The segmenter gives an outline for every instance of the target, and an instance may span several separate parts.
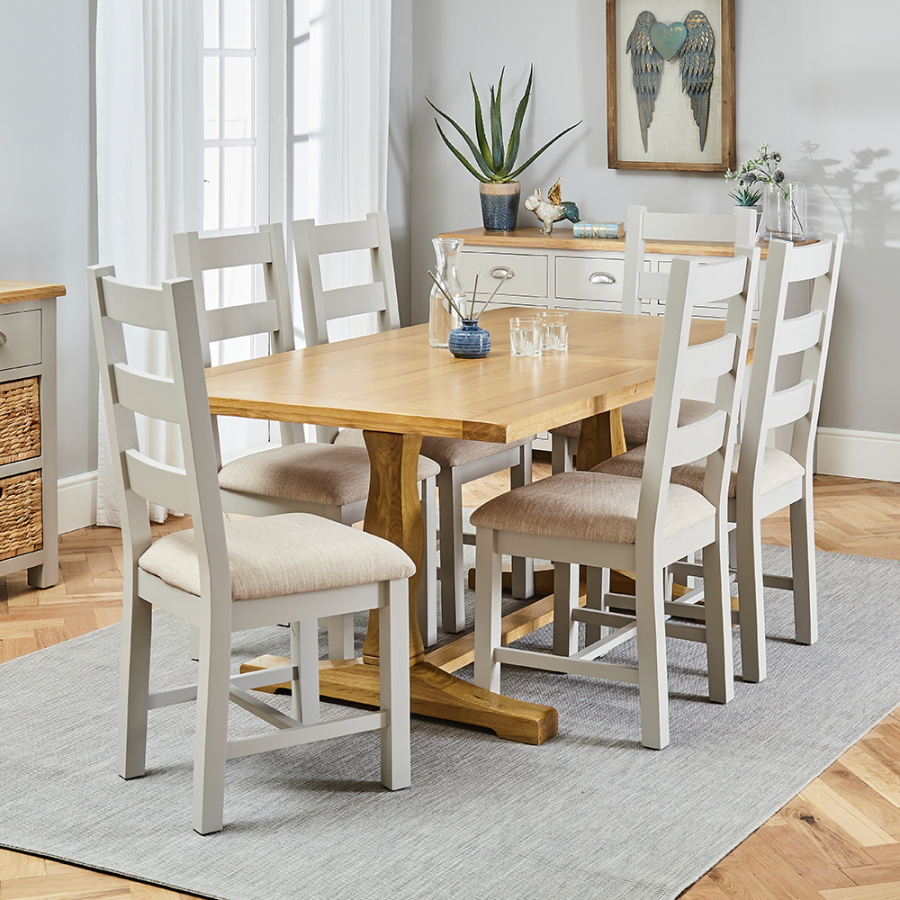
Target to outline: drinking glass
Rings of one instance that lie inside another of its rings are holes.
[[[536,318],[510,318],[510,336],[511,356],[516,357],[541,357],[541,335],[542,331],[540,319]]]
[[[543,351],[567,351],[568,345],[568,313],[560,311],[540,311],[539,316],[541,324],[541,346]]]

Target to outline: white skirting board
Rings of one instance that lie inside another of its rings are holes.
[[[64,533],[96,524],[97,511],[97,471],[93,471],[58,479],[58,500],[59,532]]]
[[[900,434],[847,430],[820,426],[817,432],[816,459],[815,471],[819,474],[825,474],[896,482],[900,482]]]
[[[817,431],[816,473],[850,477],[900,482],[900,434],[858,431],[821,427]],[[97,471],[93,471],[60,479],[58,483],[59,519],[60,534],[96,524]]]

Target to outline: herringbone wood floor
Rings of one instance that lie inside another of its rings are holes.
[[[683,900],[895,900],[900,899],[900,711],[899,707],[683,895]],[[28,589],[23,573],[0,580],[0,663],[120,620],[121,604],[121,545],[117,529],[90,528],[63,535],[60,544],[61,583],[46,592]],[[900,484],[827,477],[816,478],[817,546],[823,550],[900,560]],[[186,895],[44,859],[0,849],[0,900],[128,900],[173,900]],[[506,488],[502,477],[494,476],[469,486],[464,502],[472,507]],[[763,540],[775,544],[789,544],[786,514],[766,520]],[[178,530],[190,524],[184,520],[169,520],[159,531]],[[592,892],[602,900],[602,888]],[[541,475],[548,468],[538,463]]]

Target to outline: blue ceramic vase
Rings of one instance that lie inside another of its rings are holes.
[[[491,344],[489,331],[479,326],[477,319],[463,319],[460,327],[449,331],[449,350],[456,358],[477,359],[486,357],[489,353]]]
[[[483,219],[483,223],[485,231],[496,231],[507,232],[515,230],[517,223],[517,218],[520,196],[520,182],[513,181],[502,183],[480,183],[479,188]]]

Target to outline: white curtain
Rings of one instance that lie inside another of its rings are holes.
[[[318,224],[362,219],[370,212],[385,209],[387,186],[391,17],[391,0],[310,0],[310,215]],[[327,259],[322,269],[326,288],[368,280],[370,269],[363,253],[352,257]],[[372,321],[357,321],[329,329],[334,340],[372,331]]]
[[[198,0],[98,0],[96,58],[97,160],[99,262],[116,266],[116,276],[139,284],[157,284],[175,275],[170,236],[175,232],[200,229],[202,209],[202,53],[203,49],[202,6]],[[119,517],[112,474],[106,419],[101,402],[99,444],[98,525],[119,525]],[[140,437],[145,450],[156,458],[179,464],[178,436],[172,426],[145,423]],[[137,329],[128,334],[129,352],[139,353],[158,375],[167,373],[167,349],[159,337]],[[150,509],[153,521],[164,521],[166,511],[160,507]]]

